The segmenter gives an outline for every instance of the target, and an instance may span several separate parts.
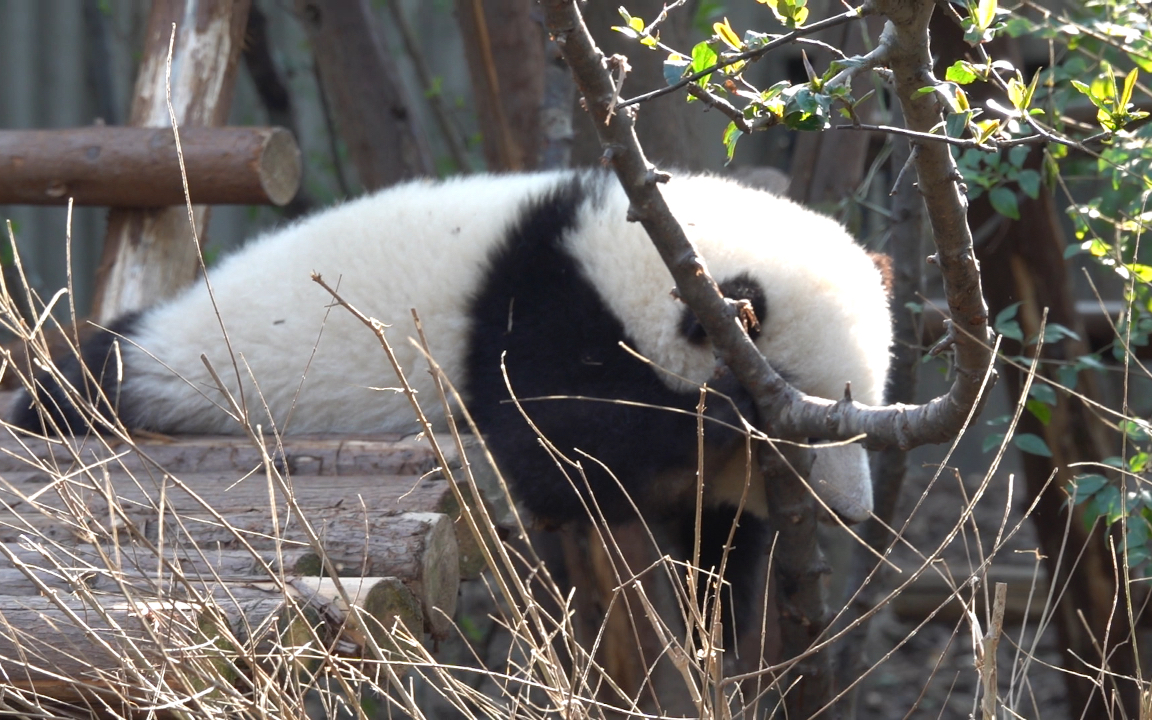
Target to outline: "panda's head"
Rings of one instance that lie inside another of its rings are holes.
[[[811,439],[816,446],[809,481],[822,501],[832,510],[849,522],[860,522],[868,517],[873,507],[869,465],[866,453],[858,443],[822,443],[816,439]],[[768,343],[760,344],[759,340],[768,324],[765,294],[759,283],[746,274],[741,274],[718,283],[719,288],[726,298],[743,302],[745,310],[751,312],[755,319],[745,324],[748,334],[772,362]],[[707,334],[692,311],[686,307],[681,312],[680,331],[686,343],[712,350]],[[717,483],[712,500],[737,505],[743,490],[739,482]],[[811,394],[817,394],[805,389],[807,383],[797,380],[793,369],[779,370],[787,381],[795,387]],[[745,474],[739,466],[728,465],[721,472],[738,478]],[[754,492],[746,501],[755,513],[763,496]],[[757,418],[749,417],[749,421],[755,423]]]
[[[671,209],[726,297],[748,301],[760,325],[749,330],[758,348],[777,371],[799,390],[818,397],[838,400],[850,383],[853,399],[869,405],[882,404],[891,342],[891,326],[887,291],[879,268],[839,223],[782,198],[712,176],[675,177],[661,189]],[[581,211],[579,241],[570,245],[572,253],[641,353],[662,369],[659,377],[673,389],[687,391],[714,378],[717,366],[711,343],[693,316],[672,291],[673,279],[639,223],[630,223],[623,229],[613,220],[628,212],[624,193],[611,190]],[[817,450],[811,480],[831,507],[846,519],[861,520],[871,509],[871,493],[866,454],[858,444]]]

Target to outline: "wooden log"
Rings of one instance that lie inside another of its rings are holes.
[[[114,495],[133,504],[149,505],[147,498],[159,498],[161,485],[145,473],[160,467],[175,475],[193,491],[219,509],[267,505],[267,487],[262,479],[261,452],[246,438],[201,436],[164,439],[137,439],[138,453],[99,438],[71,441],[8,437],[0,439],[0,499],[15,507],[61,476],[78,472],[80,457],[97,472],[93,478],[78,478],[66,488],[73,494],[102,497],[106,481],[112,485]],[[462,578],[477,578],[486,566],[484,555],[466,522],[460,519],[461,509],[449,484],[436,480],[443,476],[428,441],[417,437],[381,436],[368,437],[298,436],[284,439],[281,454],[269,440],[268,453],[277,457],[276,466],[290,470],[301,508],[330,506],[338,502],[364,502],[368,507],[388,512],[430,511],[444,513],[455,519]],[[494,472],[480,453],[477,438],[465,435],[465,448],[483,497],[498,525],[512,526],[510,507]],[[182,510],[201,507],[199,502],[170,482],[164,484],[165,502]],[[451,469],[458,470],[461,464],[455,444],[446,435],[437,437]],[[64,510],[63,500],[40,495],[35,500],[56,512]],[[9,534],[22,532],[18,523],[0,513],[0,526],[9,527]],[[260,476],[237,483],[239,477],[254,471]],[[51,537],[71,537],[56,527]],[[110,468],[107,480],[103,477],[103,466]],[[107,516],[106,502],[98,512]],[[145,477],[143,487],[134,476]],[[429,475],[418,483],[415,476]]]
[[[197,692],[237,680],[236,668],[259,661],[280,668],[286,662],[306,670],[321,661],[321,651],[315,650],[314,633],[325,647],[335,647],[345,654],[368,656],[365,628],[392,661],[404,661],[406,638],[423,627],[420,605],[411,590],[396,578],[351,578],[340,581],[352,604],[345,603],[334,581],[323,577],[292,580],[284,590],[272,582],[234,582],[206,589],[207,602],[126,598],[114,596],[0,597],[0,672],[9,686],[63,700],[78,699],[98,692],[145,700],[158,681],[185,692]],[[362,624],[347,621],[352,606],[358,608]],[[165,672],[175,658],[181,667],[180,674]]]
[[[71,197],[75,204],[127,208],[184,207],[185,199],[172,129],[94,126],[59,130],[0,131],[0,204],[66,204]],[[190,197],[198,204],[286,204],[294,197],[301,179],[300,151],[292,134],[283,128],[215,128],[191,127],[181,132],[181,147],[187,171]]]
[[[162,469],[172,474],[226,472],[249,473],[261,468],[263,453],[247,438],[236,436],[186,436],[178,438],[144,437],[134,439],[134,448],[99,437],[90,437],[82,440],[50,439],[0,433],[0,475],[16,472],[36,471],[68,474],[81,467],[78,458],[86,465],[105,463],[111,468],[136,473]],[[373,436],[292,436],[284,439],[280,453],[271,437],[266,439],[266,452],[279,467],[294,475],[421,475],[432,471],[439,465],[428,443],[418,437],[382,434]],[[440,443],[450,463],[458,467],[459,460],[450,438],[440,437]]]
[[[53,592],[68,596],[83,588],[107,595],[129,595],[135,598],[161,597],[195,602],[211,596],[225,609],[237,608],[249,601],[283,597],[282,584],[296,601],[333,603],[345,615],[349,609],[333,578],[303,575],[300,571],[317,571],[319,564],[314,554],[304,550],[256,553],[234,550],[183,555],[168,550],[166,563],[159,563],[156,555],[138,545],[123,545],[118,551],[106,550],[102,555],[93,545],[45,552],[8,543],[0,553],[0,596],[36,596]],[[425,622],[419,597],[399,578],[346,577],[339,580],[352,605],[365,610],[371,620],[367,627],[379,643],[393,642],[388,638],[397,620],[411,633],[421,638]],[[279,575],[279,581],[268,577],[266,567]]]
[[[115,549],[86,544],[67,547],[42,545],[38,548],[12,543],[3,543],[0,549],[0,579],[0,595],[38,594],[24,572],[29,569],[54,587],[73,591],[76,583],[65,579],[77,579],[89,587],[106,591],[115,589],[114,576],[132,578],[135,586],[155,584],[158,577],[171,578],[175,572],[187,579],[202,584],[238,579],[267,579],[268,570],[280,576],[315,576],[321,569],[314,552],[304,549],[288,549],[259,551],[211,549],[200,552],[192,548],[166,548],[162,562],[150,548],[125,542]],[[25,584],[16,580],[17,574],[23,575]]]
[[[288,511],[288,500],[279,488],[271,488],[263,475],[251,475],[239,481],[237,473],[182,474],[177,481],[165,473],[154,476],[111,472],[105,478],[97,474],[74,476],[44,491],[40,474],[33,474],[26,483],[16,474],[5,474],[0,486],[0,518],[7,511],[27,515],[37,513],[51,516],[83,514],[105,519],[111,510],[125,513],[129,520],[153,517],[161,508],[181,515],[205,513],[207,506],[223,514],[245,512],[255,508],[267,513],[272,506],[282,513]],[[307,516],[316,511],[347,507],[352,513],[365,512],[380,516],[391,516],[406,512],[459,512],[449,482],[438,478],[423,479],[409,475],[357,475],[353,476],[295,476],[289,479],[293,501]]]
[[[344,622],[337,625],[341,639],[359,646],[355,653],[368,657],[367,640],[360,628],[368,631],[379,645],[396,659],[397,653],[402,653],[395,633],[400,632],[418,640],[422,638],[425,620],[420,601],[408,586],[395,577],[340,578],[340,586],[347,595],[351,605],[345,601],[335,581],[330,578],[301,577],[290,579],[286,586],[288,595],[299,607],[320,606],[326,611],[337,610],[341,619],[346,618],[353,606],[360,609],[361,627],[353,622]],[[273,599],[283,600],[285,596],[277,582],[248,579],[216,584],[210,588],[209,594],[226,615],[244,614],[249,623],[261,621],[261,611],[253,613],[251,607],[266,607],[261,604]],[[237,627],[238,623],[234,620],[229,623],[230,627]]]
[[[307,512],[307,519],[321,538],[325,554],[341,576],[391,576],[402,580],[418,597],[425,612],[425,630],[440,638],[447,634],[455,610],[460,579],[458,546],[452,520],[440,513],[413,512],[390,517],[364,513],[362,509],[334,508]],[[214,517],[202,515],[183,515],[178,524],[172,516],[164,519],[165,542],[210,548],[236,549],[241,546],[240,538],[256,549],[267,550],[278,544],[291,549],[307,548],[307,535],[296,517],[280,516],[278,529],[266,509],[224,515],[225,525]],[[141,529],[148,538],[158,540],[161,519],[152,519]]]
[[[247,552],[245,544],[263,554],[280,548],[299,554],[293,568],[310,576],[324,573],[321,559],[311,546],[299,518],[282,506],[273,514],[265,503],[246,510],[207,511],[201,508],[175,512],[169,505],[162,514],[154,507],[140,506],[135,510],[119,509],[88,507],[79,498],[76,505],[53,508],[47,504],[0,512],[0,542],[18,544],[25,535],[68,546],[80,542],[111,542],[115,534],[127,539],[135,532],[157,543],[162,532],[167,547],[198,548],[210,558],[219,551]],[[433,512],[406,512],[389,516],[353,502],[301,509],[321,539],[325,553],[341,576],[389,576],[398,578],[411,588],[426,609],[428,631],[438,635],[446,631],[455,608],[460,579],[459,552],[455,524],[447,515]],[[143,568],[156,567],[156,560],[143,559]],[[102,571],[100,562],[92,565]]]
[[[193,679],[215,676],[227,682],[227,664],[219,662],[219,652],[213,643],[202,641],[200,608],[184,602],[136,602],[109,598],[97,609],[77,599],[52,599],[44,597],[0,597],[0,669],[6,685],[62,700],[71,700],[97,693],[110,693],[146,701],[149,685],[176,686],[185,691],[199,692],[208,688],[208,683],[187,688],[171,671],[172,663],[163,661],[164,653],[153,641],[153,637],[164,637],[170,652],[179,652],[184,678]]]
[[[175,117],[181,128],[223,125],[228,115],[250,0],[153,0],[128,124],[137,127],[171,127],[165,90],[169,39],[175,22],[176,32],[170,87]],[[166,299],[194,280],[198,271],[198,252],[186,208],[182,207],[147,210],[112,209],[97,279],[92,315],[101,323]],[[207,225],[208,207],[196,206],[193,212],[195,229],[202,242]]]

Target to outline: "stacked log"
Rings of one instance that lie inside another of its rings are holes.
[[[461,575],[478,575],[480,554],[460,513],[460,500],[427,443],[413,438],[302,438],[262,448],[243,438],[157,438],[118,448],[99,438],[66,442],[14,436],[0,441],[0,673],[17,688],[63,699],[91,691],[123,694],[146,669],[176,672],[165,680],[199,692],[190,670],[205,662],[228,677],[293,647],[292,662],[307,670],[327,651],[402,665],[426,634],[438,640],[450,630]],[[461,564],[461,538],[468,557]]]

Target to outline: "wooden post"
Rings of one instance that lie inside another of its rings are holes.
[[[435,174],[431,153],[405,94],[384,38],[376,29],[376,21],[367,0],[297,0],[296,9],[309,36],[323,88],[331,100],[339,130],[365,189],[376,189],[409,178]]]
[[[0,130],[0,204],[66,204],[71,197],[77,205],[101,205],[119,208],[178,207],[183,212],[185,203],[173,132],[168,128],[141,128],[94,126],[74,129],[13,131]],[[291,133],[282,128],[190,128],[180,134],[192,201],[203,204],[287,204],[300,184],[301,166],[299,149]]]
[[[176,34],[171,73],[171,92],[176,121],[183,127],[223,125],[228,113],[250,0],[153,0],[129,124],[138,127],[170,127],[165,85],[169,39],[175,22]],[[170,296],[196,278],[198,253],[184,206],[150,210],[112,209],[102,259],[97,272],[97,287],[92,314],[98,322],[105,322],[130,311],[140,309]],[[208,221],[208,207],[197,206],[194,210],[197,232],[202,233]]]

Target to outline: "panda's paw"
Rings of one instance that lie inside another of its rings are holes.
[[[825,481],[817,480],[812,486],[820,500],[846,524],[854,524],[862,522],[870,517],[873,508],[871,487],[870,483],[865,483],[848,487],[844,487]]]
[[[851,524],[862,522],[870,516],[873,508],[872,485],[866,451],[858,444],[816,446],[810,480],[810,484],[819,499],[845,522]]]

